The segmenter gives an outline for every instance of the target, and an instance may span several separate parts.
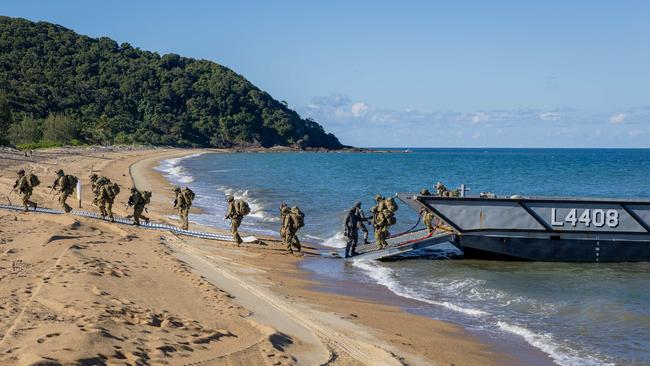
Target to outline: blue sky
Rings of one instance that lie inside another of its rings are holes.
[[[240,1],[236,2],[198,1],[20,1],[3,1],[0,14],[57,23],[92,37],[107,36],[143,49],[212,60],[234,69],[279,100],[285,100],[304,117],[312,117],[347,143],[355,146],[581,147],[650,147],[650,1],[435,1]]]

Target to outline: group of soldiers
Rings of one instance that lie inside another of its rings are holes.
[[[369,244],[367,223],[373,225],[375,241],[378,249],[383,249],[388,245],[387,240],[390,236],[390,227],[396,224],[395,213],[399,208],[392,196],[387,198],[377,194],[374,198],[376,203],[370,210],[371,216],[367,218],[361,207],[361,202],[357,202],[348,212],[344,224],[344,234],[347,238],[345,257],[357,255],[356,248],[358,244],[358,230],[363,231],[363,243]],[[304,226],[304,214],[298,206],[290,207],[283,202],[280,207],[280,235],[284,244],[291,254],[295,248],[300,253],[302,248],[297,232]],[[114,222],[113,207],[116,197],[120,192],[120,186],[106,177],[91,173],[90,179],[92,191],[94,195],[93,204],[99,208],[101,216]],[[229,195],[225,197],[228,204],[225,219],[231,219],[231,232],[234,240],[239,246],[243,241],[238,231],[244,217],[250,213],[250,205],[245,201]],[[21,169],[17,171],[18,177],[11,192],[16,192],[20,195],[25,212],[31,208],[36,209],[37,204],[30,200],[34,188],[40,185],[40,179],[34,174]],[[73,208],[66,203],[68,197],[73,194],[79,181],[76,176],[65,174],[64,170],[58,169],[50,193],[54,191],[59,195],[58,201],[64,211],[68,214]],[[151,202],[152,192],[131,187],[126,208],[133,207],[133,215],[134,225],[139,226],[141,219],[148,223],[149,219],[143,213],[147,211],[146,206]],[[189,187],[181,188],[176,186],[173,190],[175,194],[173,205],[178,211],[182,229],[188,230],[189,212],[195,197],[194,193]],[[429,233],[433,233],[437,226],[434,216],[429,210],[421,209],[420,214]],[[439,182],[435,185],[437,196],[454,196],[456,192],[448,190]],[[426,196],[431,194],[426,188],[419,193]]]
[[[387,240],[390,236],[389,228],[396,223],[395,213],[399,208],[392,196],[387,198],[377,194],[374,198],[376,203],[370,210],[372,215],[370,218],[366,217],[361,207],[361,202],[356,202],[354,206],[349,210],[344,223],[344,234],[347,239],[345,254],[346,258],[357,255],[356,248],[358,244],[358,230],[364,231],[364,244],[369,244],[368,237],[368,230],[364,223],[370,223],[374,229],[375,242],[378,249],[382,249],[388,246]]]

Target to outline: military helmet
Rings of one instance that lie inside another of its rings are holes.
[[[431,195],[430,191],[427,189],[425,188],[420,191],[420,195]]]
[[[131,187],[130,190],[132,192],[138,191],[136,190],[138,189],[134,186],[135,187]]]
[[[64,175],[64,171],[62,169],[58,169],[56,172],[57,175]]]
[[[175,187],[174,186],[173,191],[177,193],[181,191],[181,188],[179,187]]]
[[[361,203],[362,202],[358,201],[354,203],[356,204],[353,206],[357,208],[361,207]]]
[[[234,197],[231,195],[227,195],[226,198],[227,202],[230,202],[234,200]]]
[[[382,197],[380,194],[376,194],[374,198],[376,202],[377,201],[379,201],[383,198]]]
[[[18,175],[24,175],[25,173],[26,172],[22,169],[19,169],[17,172]]]
[[[93,174],[90,175],[90,180],[92,181],[96,181],[98,179],[98,175],[93,173]]]

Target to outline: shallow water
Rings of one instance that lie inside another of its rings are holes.
[[[160,167],[171,181],[192,187],[197,194],[196,204],[204,208],[205,214],[191,217],[194,221],[226,229],[224,194],[230,194],[247,199],[251,203],[252,215],[244,220],[243,231],[275,234],[279,226],[278,207],[283,200],[290,205],[299,204],[306,215],[306,226],[301,233],[303,238],[334,247],[342,247],[342,221],[346,210],[358,199],[368,211],[375,193],[390,195],[398,191],[417,191],[440,180],[451,188],[464,183],[474,190],[508,194],[621,197],[650,197],[647,189],[650,178],[650,150],[580,149],[416,149],[411,153],[274,153],[208,154],[167,161]],[[465,260],[436,260],[449,253],[449,248],[428,253],[427,258],[387,262],[355,262],[354,267],[344,270],[313,265],[313,270],[364,282],[380,284],[396,294],[421,301],[424,305],[416,310],[424,315],[459,322],[470,328],[516,336],[550,355],[560,365],[650,364],[650,264],[579,264],[496,262]],[[410,228],[417,221],[417,215],[402,204],[393,233]]]

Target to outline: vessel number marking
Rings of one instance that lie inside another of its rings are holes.
[[[612,228],[619,226],[619,211],[612,209],[608,210],[598,209],[586,209],[581,212],[574,208],[569,210],[569,211],[563,220],[558,220],[556,209],[552,207],[551,212],[551,224],[554,226],[565,226],[565,223],[569,224],[573,227],[575,227],[579,224],[589,227],[593,225],[595,227],[601,227],[606,226]]]

